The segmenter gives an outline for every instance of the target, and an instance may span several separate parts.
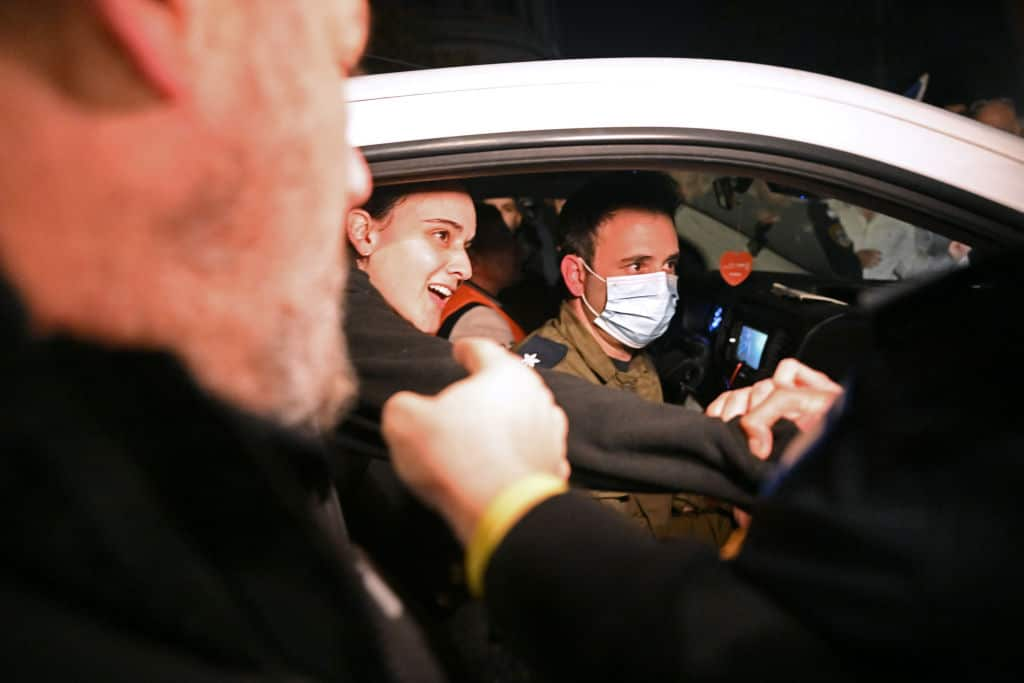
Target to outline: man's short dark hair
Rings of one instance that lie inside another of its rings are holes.
[[[562,253],[577,255],[592,263],[597,228],[618,210],[627,209],[641,210],[665,215],[674,221],[675,212],[682,199],[677,183],[665,173],[650,171],[618,171],[598,175],[573,192],[564,205],[560,214],[561,246]]]

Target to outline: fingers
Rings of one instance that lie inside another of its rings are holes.
[[[511,354],[492,341],[477,339],[456,342],[454,351],[457,359],[473,374],[450,385],[435,396],[428,397],[410,392],[399,392],[384,403],[381,428],[399,478],[426,504],[440,512],[463,542],[468,542],[481,514],[496,495],[519,479],[543,471],[567,480],[570,470],[566,457],[567,417],[537,373],[526,368]]]
[[[429,420],[430,399],[411,392],[406,391],[397,393],[388,399],[382,407],[381,432],[390,454],[392,463],[400,477],[409,482],[416,482],[422,479],[421,473],[416,470],[421,463],[414,453],[420,439],[419,432],[424,420]]]
[[[722,393],[709,404],[705,410],[705,415],[717,418],[721,418],[722,411],[726,401],[726,393]]]
[[[745,529],[749,527],[751,519],[750,514],[742,510],[738,507],[733,507],[733,518],[739,528]]]
[[[481,338],[464,338],[456,341],[453,345],[453,351],[455,359],[472,374],[488,368],[501,366],[501,364],[509,362],[516,363],[515,357],[510,354],[503,348],[495,342]]]
[[[768,422],[767,419],[759,419],[755,414],[754,419],[750,419],[750,415],[746,415],[740,419],[740,424],[747,436],[749,447],[753,455],[762,460],[766,459],[770,456],[773,442],[770,426],[778,419]]]
[[[781,418],[792,419],[802,431],[814,426],[828,410],[838,395],[833,392],[804,389],[778,389],[740,419],[740,424],[747,435],[750,448],[755,456],[764,459],[770,455],[772,447],[772,438],[771,427]]]
[[[519,358],[494,341],[484,338],[465,338],[456,341],[453,345],[454,358],[473,375],[483,372],[499,372],[506,373],[501,381],[507,385],[510,390],[509,395],[516,395],[517,391],[540,391],[554,403],[554,397],[536,372],[530,371],[524,366]]]
[[[556,474],[556,476],[560,477],[563,481],[567,481],[571,474],[571,467],[568,460],[562,460],[560,464],[559,470]]]
[[[761,403],[776,390],[777,386],[773,379],[765,379],[754,384],[751,388],[748,410],[752,409]]]
[[[727,421],[744,414],[749,410],[751,404],[750,400],[753,389],[748,387],[740,390],[736,390],[728,393],[726,403],[722,411],[722,420]]]
[[[418,423],[418,419],[424,412],[429,410],[429,399],[409,391],[403,391],[393,395],[383,404],[381,419],[381,430],[390,450],[395,450],[401,443],[410,427]]]
[[[416,404],[417,400],[421,400],[422,396],[411,391],[399,391],[394,394],[385,401],[382,408],[382,416],[386,415],[390,412],[402,411],[408,409],[408,407]]]
[[[868,268],[873,267],[879,264],[882,256],[878,250],[870,249],[857,251],[856,254],[862,266],[863,267]]]
[[[841,386],[822,373],[807,366],[794,358],[786,358],[779,362],[772,378],[781,388],[797,388],[804,387],[817,390],[837,393],[842,391]]]
[[[552,405],[548,410],[549,418],[552,422],[551,426],[552,432],[557,437],[552,447],[552,451],[556,456],[554,469],[551,473],[563,480],[568,480],[571,473],[571,467],[566,457],[566,448],[568,429],[568,419],[564,411],[556,405]]]
[[[959,261],[967,257],[971,250],[970,246],[961,242],[953,241],[948,245],[948,253],[955,261]]]
[[[746,388],[724,392],[718,396],[706,410],[706,414],[726,421],[730,420],[736,416],[745,413],[749,404],[750,386]]]
[[[751,386],[722,393],[709,405],[705,412],[706,415],[728,421],[747,412],[760,403],[774,391],[776,387],[772,379],[764,379]]]

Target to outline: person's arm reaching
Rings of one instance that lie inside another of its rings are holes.
[[[398,475],[430,506],[439,511],[465,546],[488,506],[509,486],[536,475],[545,475],[563,483],[571,472],[565,453],[567,424],[565,415],[537,375],[526,370],[512,355],[490,340],[470,339],[453,345],[457,360],[473,373],[469,379],[454,383],[433,398],[399,391],[385,403],[382,419],[384,434]]]
[[[455,524],[457,507],[464,540],[485,525],[497,529],[479,571],[488,614],[506,642],[552,680],[864,680],[895,664],[905,675],[952,673],[969,678],[980,669],[987,680],[1021,668],[1009,637],[998,625],[1020,609],[1004,590],[1018,563],[1020,463],[1020,431],[1013,428],[1019,404],[974,405],[1005,367],[984,353],[956,385],[930,371],[955,349],[967,348],[979,311],[996,320],[1020,290],[1020,273],[1008,259],[982,281],[1000,285],[978,289],[977,266],[891,301],[874,314],[876,328],[886,330],[879,350],[862,364],[841,396],[825,388],[778,388],[745,413],[749,425],[800,409],[800,392],[842,399],[820,424],[821,437],[796,465],[779,471],[755,507],[751,530],[737,556],[727,560],[688,538],[657,543],[593,501],[573,493],[559,493],[558,482],[537,495],[514,493],[525,477],[521,467],[492,459],[516,457],[516,449],[492,448],[486,430],[461,431],[449,420],[431,425],[409,422],[433,417],[428,398],[414,412],[390,405],[382,428],[391,442],[392,426],[401,422],[402,443],[394,442],[396,460],[409,461],[417,477],[406,480]],[[1020,325],[1007,323],[996,329],[996,352],[1019,348]],[[528,456],[543,478],[557,470],[558,451]],[[487,489],[501,491],[483,505],[469,477],[489,467]],[[524,403],[551,406],[544,391],[525,385]],[[911,343],[924,334],[944,341],[931,346]],[[999,483],[978,496],[978,485],[994,475]],[[550,435],[536,434],[538,448],[552,448]],[[905,658],[914,649],[925,649],[935,657]],[[423,429],[434,430],[424,442],[411,437]],[[502,422],[505,410],[479,419]],[[965,425],[985,428],[981,441]],[[505,498],[513,498],[503,522],[501,508]],[[512,478],[502,488],[493,474]],[[465,453],[477,454],[471,466],[464,464]],[[463,384],[482,381],[478,373]]]
[[[802,432],[806,432],[819,422],[842,393],[842,387],[834,382],[825,375],[791,358],[781,360],[772,377],[758,382],[751,386],[723,393],[707,407],[705,414],[727,421],[740,418],[739,423],[748,437],[751,450],[757,457],[766,458],[772,453],[773,443],[771,427],[780,419],[784,418],[793,422]]]
[[[526,369],[516,357],[489,340],[469,339],[452,345],[456,360],[473,374],[430,397],[406,391],[395,394],[383,404],[382,431],[398,475],[422,501],[442,514],[463,546],[470,544],[483,519],[491,526],[485,546],[494,547],[516,519],[546,497],[562,492],[571,470],[566,454],[567,423],[565,414],[538,375]],[[779,367],[778,386],[742,417],[744,428],[761,440],[774,422],[785,414],[811,430],[821,419],[838,394],[830,380],[794,361]],[[526,493],[512,494],[518,489],[528,489]],[[534,480],[534,485],[524,486],[526,480]]]
[[[617,482],[697,492],[738,503],[748,502],[772,466],[750,453],[746,436],[736,420],[727,423],[673,405],[657,404],[622,391],[597,387],[583,380],[555,371],[539,372],[569,419],[568,454],[578,480],[598,484],[602,476]],[[467,376],[465,371],[452,357],[451,343],[419,332],[391,309],[360,270],[350,274],[346,328],[350,356],[358,377],[360,389],[357,405],[338,434],[339,469],[359,454],[383,459],[388,458],[379,434],[381,405],[396,392],[405,390],[430,395]],[[505,401],[512,402],[518,398],[506,390]]]
[[[696,543],[657,544],[596,503],[564,490],[568,469],[564,448],[565,418],[545,386],[513,356],[484,340],[468,340],[456,345],[457,357],[475,373],[431,398],[402,392],[385,403],[382,428],[398,473],[413,492],[442,515],[465,546],[469,584],[477,595],[483,594],[499,625],[529,659],[562,680],[657,680],[701,671],[701,666],[750,668],[765,632],[781,639],[784,656],[804,665],[820,644],[775,604],[734,576],[709,547]],[[713,613],[745,615],[733,625],[706,621]],[[504,400],[506,387],[515,388],[517,400],[511,404]],[[714,654],[728,651],[746,656],[721,658]],[[645,637],[636,637],[634,624],[640,624]],[[629,647],[607,647],[615,642]]]

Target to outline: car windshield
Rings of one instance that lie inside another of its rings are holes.
[[[694,244],[709,265],[716,266],[724,253],[744,250],[753,256],[753,270],[799,273],[840,280],[894,280],[911,278],[964,263],[969,247],[906,222],[833,197],[815,195],[758,178],[714,175],[696,172],[674,173],[684,193],[685,203],[677,213],[676,222],[680,235]]]

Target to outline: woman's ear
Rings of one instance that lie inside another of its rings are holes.
[[[584,291],[584,270],[581,264],[580,257],[573,255],[565,255],[561,262],[561,272],[565,285],[572,296],[579,297],[583,295]]]
[[[346,223],[346,231],[349,242],[360,258],[370,257],[376,249],[379,239],[378,231],[374,227],[370,216],[364,209],[354,209],[349,212]]]

